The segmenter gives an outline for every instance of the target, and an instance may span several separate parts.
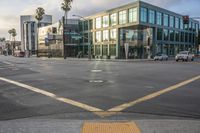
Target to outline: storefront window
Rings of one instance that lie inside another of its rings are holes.
[[[167,41],[169,40],[169,30],[165,29],[164,30],[164,40]]]
[[[147,9],[142,7],[140,9],[140,21],[143,22],[147,22]]]
[[[102,24],[101,19],[101,17],[97,18],[96,19],[96,27],[97,29],[102,27],[101,22]]]
[[[156,19],[157,17],[156,21],[157,19],[156,24],[161,25],[162,25],[162,13],[158,12],[156,14]]]
[[[126,22],[127,15],[126,17],[127,14],[125,9],[124,11],[119,12],[119,24],[125,24]]]
[[[101,53],[101,46],[99,45],[95,45],[95,55],[100,55]]]
[[[188,33],[185,33],[185,42],[188,42]]]
[[[96,42],[101,42],[101,31],[97,31],[96,34]]]
[[[130,9],[129,10],[129,20],[130,24],[132,22],[137,22],[137,8],[132,8]]]
[[[157,30],[157,40],[162,40],[162,37],[163,29],[159,28]]]
[[[164,26],[169,26],[169,15],[165,14],[164,15]]]
[[[117,33],[116,35],[116,29],[111,29],[110,32],[110,39],[111,41],[115,41],[117,36],[116,37]]]
[[[103,16],[103,27],[108,27],[109,25],[109,16]]]
[[[184,32],[181,32],[181,42],[184,42]]]
[[[104,56],[108,55],[108,45],[102,45],[102,53]]]
[[[111,26],[113,26],[117,24],[117,14],[115,13],[113,14],[111,14],[110,17]]]
[[[104,30],[103,33],[103,41],[108,41],[109,39],[109,31],[108,30]]]
[[[176,41],[179,42],[179,35],[180,35],[178,31],[176,31],[175,34]]]
[[[155,11],[151,10],[149,10],[149,23],[154,24],[155,24]]]
[[[111,44],[109,47],[110,51],[110,55],[112,56],[116,56],[116,45],[115,44]]]
[[[174,41],[174,30],[170,30],[170,41]]]

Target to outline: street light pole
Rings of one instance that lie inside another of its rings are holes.
[[[77,17],[83,19],[83,20],[88,22],[88,39],[87,37],[88,40],[88,59],[91,60],[91,49],[92,41],[90,37],[89,28],[90,25],[89,20],[86,19],[82,16],[78,15],[74,15],[72,16]],[[83,28],[84,30],[84,25]],[[86,38],[86,37],[82,37],[85,38]],[[83,36],[84,36],[84,35],[83,34]]]

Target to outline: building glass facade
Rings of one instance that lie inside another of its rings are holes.
[[[165,9],[159,8],[150,4],[138,1],[133,3],[120,7],[106,11],[97,15],[91,16],[86,19],[93,21],[93,27],[90,32],[93,37],[93,51],[94,57],[99,58],[106,58],[107,56],[111,56],[111,58],[125,58],[125,44],[129,46],[128,54],[130,59],[141,58],[147,58],[152,57],[158,53],[164,53],[170,56],[174,56],[179,52],[183,50],[187,50],[194,51],[195,41],[195,37],[197,37],[199,28],[199,22],[192,19],[190,19],[190,24],[188,25],[183,24],[183,16],[172,12]]]

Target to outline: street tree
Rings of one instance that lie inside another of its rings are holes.
[[[14,56],[15,43],[15,38],[17,35],[16,29],[14,28],[11,29],[11,34],[13,42],[14,43],[10,45],[12,45],[12,53]]]
[[[64,25],[63,29],[65,30],[65,28],[67,25],[67,21],[68,13],[71,9],[72,8],[71,3],[72,5],[73,0],[63,0],[63,2],[61,4],[61,8],[64,12]],[[66,53],[65,50],[66,52],[65,47],[65,43],[64,45],[65,42],[64,35],[63,33],[63,37],[64,51],[64,57],[66,60]]]
[[[10,38],[9,38],[11,42],[12,33],[12,29],[11,29],[9,30],[8,31],[8,32],[10,36]]]
[[[44,13],[45,15],[45,11],[42,7],[38,7],[36,10],[35,19],[36,19],[38,23],[37,24],[37,35],[38,37],[37,38],[39,37],[39,27],[41,26],[40,23],[43,18]],[[38,45],[39,47],[38,42],[39,44],[38,40],[38,38],[37,41],[37,57],[38,55]]]

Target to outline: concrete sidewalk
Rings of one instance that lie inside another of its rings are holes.
[[[80,120],[73,120],[53,119],[21,119],[21,120],[1,121],[0,122],[0,133],[81,133],[82,127],[84,122],[88,122],[86,119],[86,121]],[[132,122],[135,122],[140,130],[141,130],[141,133],[199,133],[200,131],[200,121],[196,120],[135,120]],[[122,121],[116,121],[103,120],[103,122],[120,122]],[[102,122],[101,120],[94,120],[90,121],[89,119],[89,122]]]

